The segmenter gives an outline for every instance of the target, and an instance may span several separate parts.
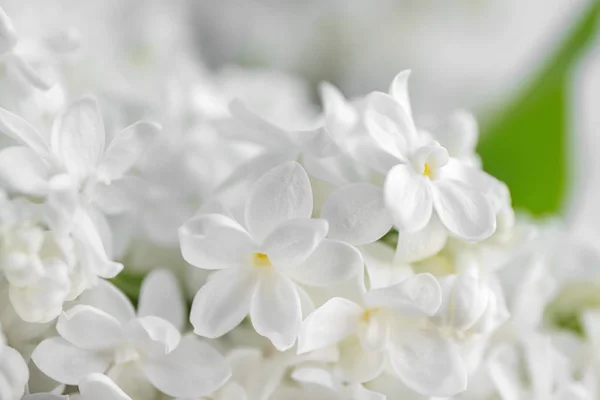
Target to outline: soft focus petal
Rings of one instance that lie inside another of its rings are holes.
[[[216,272],[198,292],[195,297],[190,312],[190,321],[194,328],[194,333],[206,337],[213,338],[221,336],[237,326],[250,311],[250,301],[256,285],[256,277],[252,272],[244,269],[230,269]]]
[[[149,381],[161,391],[170,396],[184,398],[197,398],[210,394],[224,384],[231,375],[230,369],[226,361],[217,351],[207,344],[192,336],[188,336],[183,338],[180,344],[175,350],[166,356],[143,364],[142,368]]]
[[[342,240],[355,245],[360,245],[370,243],[379,239],[389,231],[392,225],[390,214],[386,208],[382,190],[376,186],[368,183],[355,183],[340,188],[331,194],[323,206],[320,216],[329,222],[329,237],[335,239]]]
[[[286,272],[291,278],[301,283],[312,286],[327,286],[343,282],[362,272],[363,262],[360,252],[352,246],[343,242],[329,239],[325,239],[320,244],[304,263]]]
[[[72,385],[76,385],[82,378],[92,373],[102,373],[108,368],[113,356],[109,353],[98,353],[78,348],[61,338],[55,337],[43,341],[37,346],[32,355],[32,359],[40,370],[51,378],[61,383]]]
[[[48,153],[49,147],[45,138],[29,123],[20,117],[0,107],[0,132],[17,141],[22,144],[24,144],[34,150],[37,154],[44,155]]]
[[[392,216],[395,225],[400,232],[416,232],[422,230],[429,222],[431,218],[433,206],[433,202],[430,184],[427,177],[419,175],[408,166],[400,164],[392,168],[389,172],[385,180],[384,187],[384,193],[385,203]]]
[[[340,353],[339,366],[343,374],[344,378],[351,382],[360,383],[369,381],[379,376],[385,366],[385,353],[381,351],[369,351],[363,348],[358,338],[353,336],[340,343],[339,349]]]
[[[148,146],[152,144],[159,134],[161,127],[157,124],[149,122],[141,121],[126,128],[115,136],[106,150],[101,166],[101,173],[106,179],[110,180],[115,179],[120,177],[137,162]]]
[[[390,86],[389,91],[389,95],[393,97],[410,116],[412,112],[409,99],[408,88],[408,80],[410,76],[411,72],[410,70],[404,70],[396,75]]]
[[[108,349],[116,345],[124,339],[124,332],[120,323],[116,318],[101,310],[87,305],[77,305],[60,315],[56,327],[59,334],[65,339],[77,347],[82,349],[91,350],[97,350]]]
[[[405,264],[423,260],[436,254],[445,247],[448,237],[448,233],[443,224],[439,221],[438,217],[434,215],[424,229],[416,232],[399,232],[398,237],[395,258],[395,262]]]
[[[18,38],[11,20],[0,6],[0,55],[4,54],[10,50],[15,46],[18,41]]]
[[[255,247],[250,236],[237,222],[230,218],[219,214],[207,214],[198,216],[186,222],[179,230],[179,235],[182,254],[185,260],[194,266],[204,269],[219,269],[242,266],[249,264],[249,256]]]
[[[407,386],[419,393],[427,396],[444,397],[453,396],[467,389],[467,375],[463,363],[457,350],[453,344],[429,330],[403,329],[390,334],[391,344],[389,359],[393,369]]]
[[[369,307],[389,307],[405,315],[425,315],[429,316],[435,314],[442,303],[442,291],[440,285],[435,277],[428,273],[423,273],[412,276],[395,285],[370,291],[365,294],[365,301]]]
[[[298,219],[283,222],[272,231],[264,240],[263,247],[275,267],[289,268],[294,267],[303,262],[311,255],[323,240],[327,233],[328,225],[327,221],[320,219]]]
[[[138,304],[138,316],[142,317],[147,316],[156,316],[168,321],[180,331],[184,328],[186,316],[185,304],[181,289],[176,277],[170,271],[163,269],[154,270],[146,276],[141,286]]]
[[[404,108],[408,105],[406,99],[403,100],[404,104],[398,101],[388,94],[380,92],[373,92],[367,96],[367,111],[365,117],[365,123],[370,133],[379,143],[382,148],[389,151],[388,146],[395,146],[401,159],[407,156],[412,147],[416,146],[417,136],[417,131],[412,116],[410,108]],[[373,129],[376,125],[378,129]]]
[[[254,185],[247,202],[245,212],[246,226],[255,238],[263,238],[282,222],[293,219],[310,218],[313,207],[313,198],[310,182],[307,174],[300,164],[296,162],[287,162],[272,169],[261,177]]]
[[[394,260],[394,250],[387,244],[380,242],[374,242],[361,248],[362,253],[365,261],[365,265],[369,279],[369,288],[374,289],[390,286],[400,282],[413,275],[413,269],[408,265],[400,263]]]
[[[130,340],[136,344],[136,348],[143,354],[145,358],[158,358],[170,353],[177,347],[181,339],[181,334],[174,326],[167,321],[159,317],[151,316],[144,316],[131,321],[127,328],[127,333]]]
[[[435,209],[441,221],[450,232],[463,239],[477,241],[482,240],[488,237],[495,231],[496,225],[496,220],[493,208],[485,196],[458,181],[443,180],[434,182],[433,189],[433,198]]]
[[[29,371],[26,363],[21,354],[13,348],[0,343],[0,398],[9,400],[20,399],[24,392],[29,379]]]
[[[9,147],[0,151],[0,181],[12,189],[21,193],[30,195],[43,196],[48,192],[49,167],[43,159],[31,149],[26,147]]]
[[[93,373],[87,376],[79,382],[78,387],[83,400],[130,400],[132,399],[109,378],[102,374]]]
[[[250,314],[252,323],[257,333],[268,338],[279,351],[283,351],[292,347],[296,340],[302,319],[301,306],[299,297],[294,284],[289,278],[277,273],[267,273],[260,279],[251,301]]]
[[[61,117],[53,128],[51,144],[53,152],[64,162],[68,170],[78,177],[82,177],[97,166],[100,161],[105,149],[105,133],[103,121],[95,99],[86,97],[71,104]]]
[[[135,317],[135,311],[131,302],[117,287],[105,280],[100,280],[96,286],[82,293],[78,300],[81,304],[86,304],[104,311],[117,319],[122,324],[126,324]]]
[[[363,311],[361,307],[347,299],[335,297],[331,299],[308,316],[302,324],[298,337],[298,345],[297,352],[300,354],[323,348],[338,342],[356,331],[360,317]]]

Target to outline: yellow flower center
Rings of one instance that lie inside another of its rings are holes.
[[[432,171],[428,164],[426,163],[424,166],[424,168],[423,175],[428,177],[431,178]]]
[[[361,316],[361,320],[364,322],[369,322],[372,317],[381,309],[377,308],[371,308],[369,309],[365,309]]]
[[[273,266],[267,254],[259,252],[257,252],[252,254],[252,262],[255,267],[269,267]]]

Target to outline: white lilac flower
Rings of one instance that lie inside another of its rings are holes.
[[[328,226],[325,220],[311,219],[313,200],[309,179],[303,168],[297,162],[288,162],[272,169],[256,182],[246,202],[244,226],[228,216],[217,214],[201,215],[187,222],[180,230],[182,254],[189,263],[200,268],[217,270],[197,293],[191,311],[190,319],[197,334],[212,338],[219,337],[234,328],[249,314],[256,332],[270,339],[279,350],[286,350],[295,343],[307,300],[301,285],[324,286],[347,280],[361,271],[362,260],[358,251],[348,244],[326,238]]]
[[[364,244],[366,240],[351,230],[372,230],[379,235],[373,235],[372,241],[384,234],[384,213],[376,208],[385,205],[397,230],[411,234],[426,229],[439,218],[440,225],[453,235],[467,240],[478,241],[488,237],[495,231],[496,221],[491,195],[494,191],[495,181],[483,172],[449,156],[448,151],[429,135],[417,129],[413,120],[407,90],[408,71],[403,71],[393,80],[389,94],[374,92],[367,96],[359,107],[348,104],[338,92],[326,85],[323,92],[326,109],[332,114],[327,116],[327,127],[335,136],[344,135],[356,143],[351,150],[354,157],[385,177],[382,192],[371,185],[369,199],[364,199],[368,190],[357,183],[339,189],[343,194],[333,194],[323,208],[323,217],[329,220],[339,235],[355,243]],[[366,218],[364,213],[358,212],[363,204],[369,204],[372,209]],[[371,217],[371,215],[381,215],[380,219]]]
[[[334,297],[307,317],[303,323],[299,336],[298,353],[302,353],[339,343],[340,357],[338,364],[349,382],[366,382],[375,378],[382,372],[387,358],[395,373],[407,386],[420,393],[432,396],[451,396],[465,390],[467,384],[465,367],[456,346],[428,324],[427,319],[435,314],[442,303],[442,291],[436,279],[429,274],[418,274],[395,285],[370,291],[365,294],[361,305],[346,299]]]
[[[0,325],[0,398],[3,400],[18,400],[23,396],[29,377],[29,372],[26,364],[23,358],[19,352],[5,343],[5,338],[2,329]]]
[[[181,336],[180,330],[183,324],[182,300],[172,275],[164,271],[156,271],[148,277],[142,290],[137,315],[128,299],[116,288],[104,280],[94,288],[87,291],[80,297],[79,303],[63,313],[58,320],[56,328],[60,336],[43,340],[33,353],[32,359],[42,372],[58,382],[74,385],[91,373],[105,373],[134,398],[147,397],[156,389],[171,396],[189,398],[198,397],[212,392],[223,384],[230,376],[230,371],[224,358],[210,346],[192,335]]]

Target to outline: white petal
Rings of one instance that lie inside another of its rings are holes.
[[[390,336],[392,346],[389,351],[389,359],[393,369],[408,387],[425,396],[446,397],[451,397],[465,390],[467,386],[467,376],[464,365],[454,345],[430,330],[418,330],[402,329],[402,331],[393,332]]]
[[[411,263],[428,258],[438,253],[446,244],[448,236],[448,232],[437,216],[434,215],[424,229],[416,232],[399,232],[395,257],[395,261],[399,263]]]
[[[105,134],[104,125],[96,101],[86,97],[71,104],[61,117],[57,121],[53,128],[51,144],[53,152],[66,164],[68,170],[80,178],[98,165],[105,150]]]
[[[476,278],[466,274],[462,274],[458,276],[453,275],[444,277],[440,279],[441,288],[443,293],[443,302],[437,314],[433,320],[442,325],[459,330],[464,330],[468,329],[476,323],[485,311],[489,300],[492,294],[490,289]]]
[[[80,303],[89,305],[104,311],[118,320],[122,324],[126,324],[135,317],[135,311],[130,301],[117,287],[105,280],[100,280],[96,286],[82,293],[78,300]]]
[[[461,182],[448,180],[435,181],[433,187],[433,198],[435,209],[441,221],[451,233],[463,239],[477,241],[482,240],[488,237],[495,231],[496,225],[496,220],[493,208],[485,196],[467,186]]]
[[[124,332],[120,323],[116,318],[105,312],[99,309],[86,305],[79,304],[64,312],[59,318],[56,327],[59,334],[68,341],[79,348],[89,350],[97,350],[108,349],[116,345],[124,339]]]
[[[390,286],[398,283],[413,275],[413,269],[408,265],[399,263],[394,260],[394,250],[388,245],[381,242],[374,242],[361,248],[365,264],[369,279],[369,285],[370,289],[375,289]]]
[[[22,355],[16,350],[10,347],[0,343],[0,398],[9,400],[16,399],[20,399],[24,392],[30,378],[28,367]]]
[[[358,116],[356,111],[346,100],[341,92],[334,86],[326,82],[320,84],[319,89],[320,95],[323,105],[327,129],[328,129],[337,137],[341,139],[344,134],[358,122]]]
[[[340,358],[338,364],[345,378],[351,382],[358,383],[366,382],[378,377],[385,367],[385,353],[381,351],[368,351],[363,348],[358,338],[353,336],[341,342],[339,347],[340,353]]]
[[[181,331],[185,325],[186,314],[184,300],[179,283],[174,275],[168,270],[161,269],[154,270],[146,276],[141,286],[138,305],[138,316],[158,316],[168,321]]]
[[[376,186],[368,183],[354,183],[340,188],[331,194],[323,206],[320,216],[329,222],[329,237],[347,242],[356,245],[371,243],[379,239],[389,231],[392,225],[390,213],[386,209],[382,190]]]
[[[357,330],[360,317],[363,311],[361,307],[347,299],[341,298],[332,298],[308,316],[302,324],[298,337],[298,343],[297,352],[300,354],[323,348],[338,342],[353,333]]]
[[[127,334],[131,342],[135,343],[139,351],[143,354],[145,358],[153,358],[161,357],[171,352],[179,345],[181,338],[180,332],[171,324],[167,321],[159,317],[151,316],[144,316],[136,319],[130,322],[127,328]]]
[[[103,373],[108,367],[112,360],[112,355],[105,353],[97,353],[90,351],[81,349],[76,347],[60,337],[43,340],[36,348],[32,354],[32,359],[40,370],[49,377],[61,383],[75,385],[84,377],[92,373]]]
[[[283,275],[275,273],[269,273],[261,277],[251,301],[250,314],[252,323],[257,333],[268,338],[279,351],[284,351],[293,346],[296,340],[302,319],[300,300],[293,282]]]
[[[19,142],[26,145],[36,152],[37,154],[44,155],[48,153],[49,147],[45,138],[31,125],[26,121],[20,117],[0,107],[0,132]]]
[[[430,184],[427,177],[419,175],[410,167],[406,165],[399,164],[392,168],[389,172],[385,180],[384,187],[384,195],[386,206],[391,213],[395,225],[400,232],[415,232],[423,229],[429,222],[431,218],[433,206],[433,202]]]
[[[0,151],[0,180],[10,188],[22,193],[31,195],[42,196],[48,192],[49,166],[39,155],[29,148],[25,147],[9,147]]]
[[[321,242],[327,233],[328,225],[326,221],[321,219],[297,219],[283,222],[272,231],[265,239],[263,244],[264,252],[268,255],[274,266],[284,268],[289,268],[294,267],[305,261],[314,251]]]
[[[18,38],[11,20],[0,6],[0,55],[4,54],[13,48],[18,42]]]
[[[362,347],[367,351],[384,351],[389,338],[390,326],[389,322],[385,313],[381,314],[381,313],[376,312],[367,318],[362,319],[359,327],[358,334]]]
[[[126,128],[122,131],[116,134],[106,150],[101,166],[101,173],[109,180],[115,179],[120,177],[137,162],[148,146],[152,144],[159,135],[161,127],[157,124],[144,121],[140,121]]]
[[[250,236],[237,222],[230,218],[219,214],[206,214],[194,218],[186,222],[179,230],[179,235],[182,254],[185,260],[194,266],[205,269],[220,269],[248,265],[250,255],[255,247]]]
[[[312,191],[308,175],[298,162],[287,162],[272,169],[261,177],[254,185],[246,205],[245,212],[246,226],[255,238],[263,238],[282,222],[292,219],[310,218],[313,207]]]
[[[102,374],[95,374],[97,373],[89,375],[80,381],[78,385],[79,391],[84,400],[130,400],[132,399],[109,378]]]
[[[329,157],[339,153],[340,151],[339,147],[336,145],[327,129],[323,127],[319,127],[319,128],[311,130],[291,132],[291,139],[295,141],[302,149],[303,152],[319,157]]]
[[[362,272],[363,262],[360,252],[352,246],[343,242],[329,239],[325,239],[320,244],[304,263],[292,269],[284,272],[293,279],[301,283],[312,286],[327,286],[343,282]]]
[[[192,336],[188,336],[183,338],[178,347],[168,355],[159,359],[144,363],[142,367],[145,374],[150,382],[161,391],[170,396],[184,398],[197,398],[210,394],[224,384],[231,375],[230,369],[225,360],[217,351],[207,344]]]
[[[391,85],[390,86],[389,93],[401,106],[410,116],[412,112],[409,99],[408,88],[408,80],[410,76],[411,72],[410,70],[404,70],[396,75]]]
[[[442,303],[442,291],[440,285],[435,277],[428,273],[421,273],[408,278],[402,282],[395,285],[370,291],[365,294],[365,302],[371,307],[389,307],[404,314],[421,316],[425,315],[430,316],[436,313]]]
[[[230,269],[216,272],[198,292],[195,297],[190,312],[190,321],[194,328],[194,333],[206,337],[213,338],[221,336],[237,326],[249,312],[251,299],[256,283],[254,274],[244,269]]]

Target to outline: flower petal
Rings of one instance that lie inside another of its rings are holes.
[[[433,207],[433,202],[430,185],[427,177],[419,175],[406,165],[400,164],[394,167],[389,171],[384,184],[384,193],[385,203],[392,216],[395,225],[400,232],[415,232],[423,229],[429,222],[431,218]]]
[[[397,74],[391,84],[389,90],[389,95],[393,97],[410,116],[412,114],[408,91],[408,80],[410,76],[411,72],[410,70],[404,70]]]
[[[29,147],[35,152],[40,155],[46,155],[49,150],[49,146],[45,138],[40,134],[38,130],[22,118],[0,107],[0,132],[19,142]]]
[[[81,396],[86,400],[132,400],[129,396],[107,376],[102,374],[95,373],[87,376],[79,382],[78,386]]]
[[[11,347],[7,346],[0,342],[0,352],[1,356],[0,361],[0,398],[5,399],[17,399],[22,397],[26,387],[30,378],[28,367],[22,355],[16,350]]]
[[[343,242],[329,239],[324,239],[310,256],[300,265],[292,269],[284,272],[293,279],[301,283],[312,286],[327,286],[343,282],[355,276],[362,271],[363,263],[362,257],[360,253],[355,247]]]
[[[194,298],[190,313],[190,321],[194,328],[194,333],[204,337],[213,338],[221,336],[237,326],[249,312],[251,299],[256,285],[255,274],[245,269],[227,269],[213,274],[209,280],[198,292]]]
[[[159,317],[151,316],[144,316],[131,321],[127,327],[127,333],[129,338],[143,354],[147,358],[153,359],[170,353],[179,345],[181,338],[180,332],[171,324],[167,321]]]
[[[466,240],[479,241],[487,238],[495,231],[496,225],[496,220],[493,208],[484,195],[470,188],[461,182],[452,180],[442,180],[434,182],[433,188],[433,200],[436,212],[442,222],[450,232],[459,237]]]
[[[131,168],[144,152],[148,146],[152,144],[159,134],[161,129],[160,125],[154,123],[143,121],[135,123],[116,134],[106,150],[100,168],[103,175],[110,180],[120,178],[127,170]]]
[[[60,337],[54,337],[41,342],[32,353],[32,359],[39,369],[45,374],[58,382],[71,385],[75,385],[84,377],[92,373],[103,373],[108,367],[112,360],[112,355],[108,353],[98,353],[76,347]]]
[[[283,222],[278,226],[266,237],[263,245],[265,253],[267,253],[274,266],[278,267],[287,268],[295,267],[306,260],[320,244],[327,233],[328,227],[327,221],[320,219],[297,219]]]
[[[48,192],[49,167],[43,159],[31,149],[26,147],[9,147],[0,151],[0,181],[12,189],[22,193],[37,196],[43,196]]]
[[[119,289],[109,282],[101,279],[96,286],[82,293],[78,300],[81,304],[86,304],[104,311],[118,320],[122,324],[126,324],[135,317],[135,311],[130,301]]]
[[[142,284],[140,291],[138,306],[138,316],[142,317],[147,316],[155,316],[160,317],[174,325],[180,331],[183,329],[186,317],[185,305],[184,300],[179,283],[173,273],[168,270],[163,269],[154,270],[147,275]]]
[[[365,265],[369,279],[369,285],[370,289],[375,289],[390,286],[398,283],[413,275],[413,271],[410,265],[402,264],[395,261],[394,256],[394,250],[388,245],[381,242],[375,242],[361,247],[362,253],[365,261]]]
[[[310,182],[307,174],[300,164],[296,162],[287,162],[272,169],[261,177],[254,185],[246,204],[245,213],[246,226],[256,239],[261,240],[282,222],[292,219],[310,218],[313,207],[313,197]]]
[[[182,254],[185,260],[194,266],[204,269],[220,269],[247,265],[249,261],[249,256],[255,247],[250,236],[237,222],[230,218],[219,214],[204,214],[187,221],[179,230],[179,235]]]
[[[344,376],[344,378],[354,383],[360,383],[369,381],[380,375],[385,366],[385,353],[381,351],[369,351],[363,348],[357,336],[352,336],[341,342],[339,346],[340,356],[338,364]]]
[[[331,299],[316,310],[307,317],[302,324],[298,337],[298,342],[297,353],[301,354],[326,347],[335,343],[345,338],[357,330],[360,317],[363,311],[361,307],[349,300],[337,297]]]
[[[395,285],[370,291],[365,294],[365,301],[369,307],[389,307],[400,312],[404,315],[419,316],[430,316],[436,313],[442,303],[442,291],[440,285],[435,277],[428,273],[423,273],[412,276]]]
[[[170,396],[181,398],[197,398],[210,394],[220,387],[229,379],[231,372],[226,360],[211,346],[192,336],[185,336],[175,350],[164,357],[144,363],[141,367],[149,381],[162,392]]]
[[[425,396],[442,397],[451,397],[465,390],[467,386],[467,376],[464,364],[455,346],[447,340],[430,330],[418,329],[401,329],[390,334],[391,344],[389,351],[389,360],[393,369],[408,387]]]
[[[59,334],[68,341],[79,348],[87,350],[97,350],[108,349],[114,346],[124,339],[124,331],[120,323],[116,318],[105,312],[99,309],[86,305],[79,304],[64,312],[59,316],[56,328]]]
[[[301,306],[299,297],[294,284],[289,278],[277,273],[271,273],[262,275],[251,301],[250,314],[252,323],[257,333],[268,338],[279,351],[284,351],[293,346],[296,340],[302,319]]]
[[[18,41],[18,37],[15,30],[11,20],[2,8],[0,8],[0,55],[1,55],[9,51],[16,45]]]
[[[340,188],[331,194],[323,206],[321,216],[329,222],[329,237],[347,242],[356,245],[371,243],[379,239],[389,231],[392,225],[390,214],[386,208],[382,190],[376,186],[368,183],[354,183]]]
[[[395,257],[395,262],[402,263],[411,263],[428,258],[438,253],[446,244],[448,236],[448,232],[437,216],[434,215],[424,229],[416,232],[399,232]]]
[[[103,121],[96,100],[86,97],[72,103],[69,107],[57,121],[53,129],[51,140],[52,151],[65,163],[68,170],[80,178],[98,165],[105,150],[105,133]]]

